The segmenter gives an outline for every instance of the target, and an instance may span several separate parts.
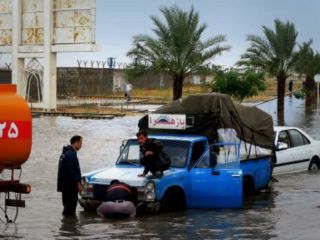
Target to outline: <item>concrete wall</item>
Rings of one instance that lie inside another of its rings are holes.
[[[169,74],[163,73],[156,74],[152,73],[148,73],[134,79],[129,80],[134,86],[135,88],[150,89],[154,89],[169,88],[173,87],[173,80],[171,76]],[[186,78],[183,83],[201,84],[201,82],[202,78],[198,76],[193,76]]]
[[[111,94],[115,89],[122,91],[127,80],[124,73],[124,70],[120,69],[98,68],[61,67],[60,67],[57,70],[57,92],[58,98],[69,96],[95,96]],[[169,88],[173,86],[172,78],[167,74],[155,74],[147,73],[135,79],[129,79],[134,88],[151,89]],[[11,83],[11,70],[0,70],[0,83]],[[32,82],[30,91],[30,95],[33,99],[37,99],[37,89]],[[185,83],[199,83],[199,77],[191,77],[185,80]]]
[[[131,84],[132,83],[134,87],[134,88],[151,89],[157,89],[164,88],[168,88],[173,86],[173,82],[171,76],[170,76],[167,74],[158,74],[148,73],[133,79],[129,80]]]
[[[112,93],[113,85],[113,69],[82,68],[77,68],[79,67],[69,68],[61,67],[57,69],[57,87],[58,97],[62,97],[68,95],[85,96],[92,95],[90,96],[99,95],[103,95]]]

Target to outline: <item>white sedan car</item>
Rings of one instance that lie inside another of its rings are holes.
[[[313,171],[318,171],[320,168],[320,141],[315,140],[302,130],[298,128],[294,127],[274,127],[275,135],[275,150],[276,162],[274,166],[273,173],[275,175],[306,170]]]

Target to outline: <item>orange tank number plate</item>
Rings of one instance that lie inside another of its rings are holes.
[[[0,120],[0,140],[3,139],[30,139],[31,137],[31,131],[32,125],[31,127],[31,122],[25,121],[6,121]]]

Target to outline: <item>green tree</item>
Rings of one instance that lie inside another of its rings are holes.
[[[311,46],[313,40],[309,40],[311,41],[305,42],[299,46],[299,50],[297,54],[297,58],[298,58],[295,66],[296,72],[305,77],[305,85],[304,83],[306,95],[306,99],[305,103],[306,107],[310,107],[311,105],[316,104],[316,84],[314,80],[314,76],[319,73],[320,73],[320,55],[318,52],[314,52],[314,51]]]
[[[260,91],[264,91],[266,88],[264,81],[264,74],[248,70],[245,72],[241,72],[235,69],[227,70],[224,71],[220,69],[214,72],[214,79],[211,86],[213,92],[218,92],[228,94],[234,98],[241,102],[246,98],[258,95]]]
[[[185,11],[175,6],[171,7],[161,7],[160,11],[164,17],[164,21],[155,16],[150,17],[154,25],[153,32],[155,37],[144,35],[138,35],[134,36],[133,45],[134,47],[126,54],[135,61],[130,67],[136,69],[142,73],[149,71],[167,73],[172,76],[173,82],[173,100],[181,98],[183,87],[183,82],[186,77],[198,74],[203,74],[207,72],[209,60],[231,47],[222,44],[225,40],[225,36],[219,35],[209,38],[203,41],[201,38],[208,25],[199,23],[199,15],[192,6],[190,11]]]
[[[293,70],[298,56],[295,53],[296,39],[298,34],[293,23],[289,22],[285,23],[277,19],[274,21],[275,25],[275,31],[265,26],[262,26],[264,35],[264,37],[253,35],[248,35],[248,41],[250,41],[250,46],[246,51],[246,53],[241,56],[241,60],[237,63],[240,65],[244,65],[252,67],[258,70],[266,72],[277,79],[277,93],[278,97],[277,106],[278,119],[279,123],[284,123],[284,106],[285,88],[286,80]]]

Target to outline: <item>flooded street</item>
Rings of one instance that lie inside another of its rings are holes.
[[[67,143],[72,135],[79,134],[84,137],[83,146],[78,155],[83,173],[113,164],[119,152],[119,147],[123,139],[134,136],[140,116],[131,116],[109,120],[76,120],[66,117],[43,117],[33,119],[33,145],[32,152],[29,161],[23,166],[22,181],[32,184],[32,193],[23,197],[26,201],[26,209],[19,209],[19,216],[16,224],[0,224],[0,238],[45,239],[311,239],[319,239],[320,231],[320,174],[312,174],[305,172],[282,176],[277,178],[269,192],[262,193],[246,201],[244,209],[232,210],[188,210],[180,213],[153,215],[124,220],[101,219],[93,213],[85,213],[79,205],[76,219],[62,218],[62,206],[60,193],[56,193],[56,180],[58,159],[63,145]],[[295,125],[302,128],[315,138],[320,139],[320,112],[316,111],[306,114],[303,107],[303,102],[292,98],[287,100],[286,109],[286,125]],[[274,101],[258,106],[271,114],[274,113]]]

